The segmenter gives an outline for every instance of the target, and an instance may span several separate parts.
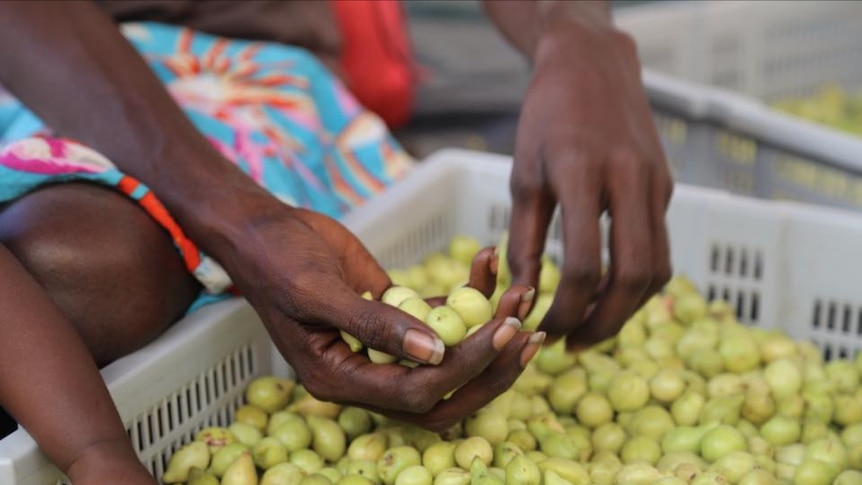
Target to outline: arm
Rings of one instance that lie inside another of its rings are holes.
[[[428,426],[442,426],[478,408],[514,381],[524,365],[518,356],[533,355],[536,349],[525,332],[492,341],[491,337],[502,319],[459,349],[447,351],[444,359],[442,342],[430,328],[407,314],[382,303],[364,300],[358,295],[369,289],[377,298],[392,282],[359,240],[336,221],[310,211],[288,207],[263,190],[215,151],[190,123],[148,67],[111,22],[91,2],[0,2],[0,45],[17,47],[0,50],[0,81],[50,125],[64,135],[77,138],[111,158],[123,170],[152,188],[189,236],[224,267],[263,320],[275,344],[315,397],[371,407]],[[351,352],[338,336],[341,328],[375,349],[419,362],[434,364],[412,370],[399,366],[378,366]],[[461,386],[464,391],[440,408],[435,407],[444,395]],[[404,394],[405,387],[419,391]]]
[[[138,461],[96,365],[80,337],[39,286],[4,247],[0,246],[0,327],[0,402],[31,434],[51,460],[76,483],[106,483],[155,484]],[[91,476],[93,469],[103,470],[107,476]],[[107,470],[119,472],[112,475]]]
[[[672,190],[672,181],[640,78],[641,70],[633,40],[613,26],[608,1],[484,1],[485,10],[506,37],[533,63],[533,77],[523,105],[518,129],[511,186],[513,206],[508,257],[515,283],[536,285],[548,227],[556,205],[561,207],[564,249],[563,276],[554,301],[540,328],[549,332],[549,341],[565,337],[571,347],[587,346],[614,335],[630,315],[665,284],[671,273],[668,242],[664,218]],[[609,246],[611,262],[607,273],[602,277],[599,219],[605,210],[612,218]]]

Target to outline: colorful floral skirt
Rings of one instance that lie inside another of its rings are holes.
[[[143,56],[190,119],[215,147],[252,179],[285,203],[310,209],[338,218],[398,180],[411,168],[413,162],[392,137],[379,117],[360,106],[337,79],[306,50],[279,44],[232,40],[157,23],[132,23],[121,26],[125,36]],[[192,309],[225,297],[232,284],[224,270],[186,237],[157,198],[144,184],[120,171],[110,160],[88,147],[54,135],[34,114],[0,89],[0,203],[16,199],[42,185],[63,182],[87,182],[111,187],[133,199],[169,232],[189,271],[202,283],[204,290]]]

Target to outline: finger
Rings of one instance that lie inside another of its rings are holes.
[[[481,249],[472,260],[469,279],[467,286],[471,287],[481,292],[486,298],[490,298],[493,294],[496,286],[496,282],[498,266],[498,253],[496,247],[489,247]]]
[[[653,276],[649,288],[637,307],[641,308],[650,298],[661,290],[671,278],[673,273],[670,255],[670,246],[666,224],[666,213],[672,194],[672,183],[667,176],[657,176],[659,180],[652,184],[653,188],[651,195],[651,222],[653,246]]]
[[[340,362],[337,368],[327,374],[328,381],[326,389],[336,389],[340,400],[367,406],[374,406],[384,409],[414,413],[423,413],[428,411],[449,392],[465,384],[482,372],[519,333],[520,321],[514,318],[494,320],[484,325],[473,335],[454,347],[448,348],[443,362],[436,366],[419,366],[413,369],[395,364],[377,364],[352,358]]]
[[[601,242],[599,224],[602,207],[602,190],[600,166],[596,163],[556,163],[554,167],[562,167],[561,173],[552,174],[561,207],[564,255],[560,282],[556,291],[553,302],[538,329],[548,332],[550,342],[568,334],[583,322],[586,307],[595,294],[601,275]],[[575,174],[563,172],[566,167],[578,166],[579,172]]]
[[[541,257],[544,251],[548,227],[551,221],[555,205],[555,201],[544,183],[539,163],[515,163],[510,184],[510,190],[512,198],[512,211],[510,220],[506,252],[507,260],[512,276],[512,283],[536,288],[541,264]]]
[[[635,311],[647,292],[652,279],[653,265],[653,250],[651,212],[652,205],[649,181],[649,167],[639,160],[626,160],[617,163],[624,164],[608,182],[611,223],[610,246],[611,252],[608,285],[583,325],[568,336],[569,345],[589,345],[605,339],[617,333],[629,316]]]
[[[527,364],[538,351],[544,338],[544,333],[520,332],[516,338],[512,339],[495,360],[481,373],[454,393],[450,398],[440,401],[428,412],[420,415],[400,412],[391,413],[392,418],[416,424],[436,432],[443,432],[462,419],[478,411],[512,386]]]
[[[504,318],[508,316],[514,316],[523,321],[529,312],[536,293],[534,288],[521,285],[515,285],[506,290],[500,298],[495,314],[495,318]]]

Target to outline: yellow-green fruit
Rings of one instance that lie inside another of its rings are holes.
[[[312,434],[310,429],[305,420],[301,417],[297,415],[293,416],[281,422],[271,431],[270,436],[279,440],[286,448],[289,452],[310,447],[312,440]]]
[[[553,375],[558,375],[571,369],[577,362],[577,354],[566,349],[566,344],[565,339],[561,339],[552,345],[541,348],[535,359],[535,364],[538,369],[546,374]]]
[[[543,293],[535,296],[535,302],[528,316],[523,321],[523,329],[528,330],[536,330],[549,310],[553,302],[554,294],[550,293]]]
[[[456,467],[454,453],[456,445],[448,441],[440,441],[429,446],[422,454],[422,465],[431,472],[433,476],[437,476],[445,470]]]
[[[477,457],[474,459],[469,468],[470,472],[470,481],[471,485],[505,485],[505,476],[502,478],[493,473],[481,459]]]
[[[537,463],[540,470],[545,473],[552,472],[561,478],[575,485],[586,485],[590,483],[590,475],[582,464],[575,461],[554,457],[550,457]]]
[[[373,423],[369,412],[361,408],[351,406],[347,406],[342,409],[338,417],[338,423],[349,439],[352,439],[360,435],[367,433],[371,430]]]
[[[167,469],[161,478],[164,483],[172,484],[186,482],[188,479],[191,468],[206,469],[210,462],[210,453],[206,444],[201,441],[193,441],[193,442],[183,446],[174,453],[168,463]]]
[[[369,460],[354,460],[349,462],[345,475],[359,475],[364,477],[375,483],[380,483],[380,479],[377,467],[377,462]]]
[[[594,428],[611,421],[613,417],[614,412],[611,404],[603,394],[591,391],[587,393],[581,398],[576,407],[576,415],[579,422],[587,427]]]
[[[254,464],[263,469],[268,469],[280,463],[288,461],[288,451],[281,441],[272,437],[266,437],[258,442],[252,449]]]
[[[260,430],[249,424],[241,422],[233,422],[228,428],[236,437],[239,442],[248,446],[253,446],[263,438],[263,434]]]
[[[862,472],[855,470],[845,470],[835,478],[833,485],[851,485],[862,484]]]
[[[645,463],[634,463],[632,464],[624,465],[619,471],[615,479],[617,484],[634,485],[652,485],[663,477],[661,473],[652,466]]]
[[[352,352],[356,353],[362,350],[364,346],[362,342],[357,338],[350,334],[342,330],[341,329],[340,334],[342,339],[349,347]]]
[[[258,478],[251,452],[246,451],[241,454],[225,472],[221,480],[221,485],[258,485]]]
[[[359,475],[346,475],[339,480],[336,485],[375,485],[374,483],[366,478]]]
[[[436,283],[448,290],[467,281],[469,277],[469,266],[442,255],[437,255],[429,258],[425,263],[425,269],[431,282]]]
[[[305,471],[293,464],[284,462],[276,465],[266,470],[261,477],[260,485],[301,485],[307,475]]]
[[[310,449],[302,449],[290,452],[288,459],[290,463],[297,465],[307,473],[313,473],[323,468],[326,464],[324,459],[314,451]]]
[[[301,419],[304,423],[304,418],[298,414],[293,412],[287,411],[280,411],[271,415],[267,424],[265,432],[266,435],[272,435],[274,431],[278,426],[287,421],[293,419]]]
[[[549,404],[557,413],[564,414],[571,414],[577,403],[584,395],[588,390],[588,386],[587,375],[583,368],[577,367],[560,374],[556,377],[553,384],[548,390],[547,395]]]
[[[457,235],[449,242],[448,250],[450,257],[464,264],[471,264],[472,260],[482,248],[481,244],[476,238],[465,235]]]
[[[206,471],[195,468],[190,471],[189,478],[187,485],[219,485],[220,481],[215,475]]]
[[[561,273],[558,267],[550,258],[544,257],[541,265],[538,284],[538,288],[541,293],[552,294],[557,288],[561,279]]]
[[[469,471],[459,468],[455,467],[443,470],[436,475],[433,484],[436,485],[470,485],[471,478]]]
[[[526,429],[511,430],[505,441],[513,443],[525,452],[534,451],[537,447],[537,442],[534,436]]]
[[[489,410],[482,410],[475,414],[467,418],[465,424],[465,430],[468,436],[480,436],[484,438],[492,445],[503,442],[508,435],[508,424],[505,416],[501,413]]]
[[[520,455],[513,458],[506,467],[506,483],[520,484],[525,485],[539,485],[541,481],[541,472],[538,466],[523,455]]]
[[[666,404],[671,403],[681,396],[686,389],[686,383],[682,373],[676,369],[661,369],[652,378],[649,383],[650,393],[653,398],[662,403]]]
[[[344,454],[346,449],[346,436],[338,423],[331,419],[315,416],[308,416],[307,419],[308,426],[312,434],[312,449],[329,462],[334,462],[341,458]]]
[[[417,319],[424,322],[430,312],[431,312],[432,308],[425,300],[418,296],[416,297],[411,297],[407,298],[400,303],[398,307],[401,310],[407,313]]]
[[[646,405],[649,400],[650,396],[649,384],[645,379],[638,375],[631,372],[623,372],[616,375],[609,384],[607,392],[607,396],[612,406],[617,412],[634,411],[639,409]]]
[[[446,346],[453,346],[459,343],[466,335],[467,328],[459,315],[450,307],[443,305],[432,309],[426,317],[425,323],[434,330]]]
[[[617,422],[609,422],[601,425],[595,428],[591,436],[591,442],[592,446],[595,451],[609,451],[615,453],[619,452],[625,442],[628,438],[627,432]]]
[[[312,474],[318,474],[326,477],[333,483],[337,483],[342,477],[342,473],[337,470],[336,468],[332,467],[325,467],[320,469]]]
[[[492,461],[493,457],[493,447],[486,439],[478,436],[474,436],[465,439],[456,445],[455,452],[455,459],[458,466],[465,469],[469,469],[474,459],[479,458],[485,465],[489,465]]]
[[[367,354],[370,361],[376,364],[389,364],[394,363],[398,361],[398,357],[375,349],[367,348]]]
[[[747,450],[747,441],[743,434],[733,427],[729,425],[722,424],[707,432],[703,437],[701,441],[701,456],[709,462],[714,462],[724,456],[734,451],[743,451]]]
[[[407,446],[399,446],[388,449],[378,461],[377,464],[378,473],[381,480],[385,485],[394,485],[398,475],[406,468],[416,465],[421,465],[421,457],[418,451],[414,448]]]
[[[468,328],[483,324],[491,320],[493,313],[493,309],[488,299],[480,292],[473,288],[465,286],[455,289],[447,296],[446,305],[455,311],[461,318],[463,322]]]
[[[210,470],[219,478],[223,476],[226,471],[236,460],[242,453],[250,449],[247,445],[240,443],[232,443],[234,444],[227,445],[218,450],[212,457],[210,465]]]
[[[429,279],[427,273],[422,265],[414,265],[406,268],[406,275],[408,283],[406,286],[417,289],[423,288],[429,284]]]
[[[433,481],[433,477],[430,472],[420,465],[415,465],[406,468],[399,473],[395,481],[395,485],[432,485]]]
[[[335,403],[319,400],[308,393],[288,406],[287,410],[301,415],[307,417],[312,415],[331,419],[335,419],[340,412],[342,406]]]
[[[724,456],[711,465],[710,469],[720,472],[730,483],[738,483],[743,477],[751,471],[757,468],[757,464],[753,456],[749,453],[742,451],[733,451]]]
[[[365,434],[358,437],[351,442],[347,451],[347,456],[352,460],[369,460],[376,461],[382,457],[388,446],[387,437],[383,433],[377,432]]]
[[[830,485],[840,470],[836,469],[832,465],[822,461],[814,459],[805,459],[796,469],[794,474],[793,481],[794,485]]]
[[[646,436],[634,436],[627,441],[623,446],[620,453],[620,458],[624,464],[639,463],[647,463],[654,466],[662,456],[662,447],[654,438]]]
[[[234,421],[248,424],[263,432],[265,431],[269,417],[267,413],[259,407],[248,404],[238,407],[235,413]]]
[[[252,380],[246,388],[245,393],[245,397],[247,402],[271,414],[285,407],[296,384],[293,380],[280,378],[275,376],[262,376]]]
[[[516,456],[524,455],[524,451],[512,442],[506,441],[494,445],[492,465],[497,467],[505,469],[506,465]]]
[[[304,478],[300,484],[301,485],[333,485],[333,482],[327,477],[322,475],[316,474],[311,474]]]
[[[238,442],[237,438],[229,429],[221,427],[211,427],[203,429],[195,435],[195,441],[200,441],[205,443],[209,450],[210,454],[214,454],[219,449],[225,445]]]
[[[419,294],[413,289],[403,286],[392,286],[385,291],[381,297],[381,301],[386,304],[397,307],[405,300],[408,298],[419,297]]]

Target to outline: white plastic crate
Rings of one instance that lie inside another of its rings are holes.
[[[851,91],[862,90],[862,2],[817,0],[801,1],[703,1],[658,2],[616,10],[616,23],[635,38],[645,71],[644,81],[654,112],[661,138],[678,181],[728,190],[738,194],[770,199],[786,199],[862,210],[862,138],[774,111],[763,103],[791,96],[808,95],[820,89],[825,82],[836,83]]]
[[[812,94],[826,82],[833,82],[852,90],[862,89],[862,3],[854,1],[811,0],[793,1],[753,0],[699,0],[658,2],[615,10],[615,20],[619,26],[633,35],[637,41],[641,60],[646,67],[672,76],[745,94],[770,101],[787,97]]]
[[[688,274],[709,296],[726,298],[734,304],[742,320],[755,325],[784,328],[797,338],[809,339],[821,345],[828,356],[850,356],[862,346],[862,259],[857,256],[862,240],[862,216],[855,213],[791,203],[763,201],[692,186],[677,186],[667,218],[675,270]],[[243,300],[234,300],[205,308],[178,323],[151,345],[108,366],[102,371],[141,459],[155,476],[160,476],[171,453],[204,426],[229,423],[241,399],[241,392],[252,376],[269,373],[289,376],[290,369],[274,349],[256,315]],[[470,234],[489,244],[496,243],[507,226],[510,205],[507,186],[511,164],[507,157],[450,149],[431,157],[403,182],[348,216],[345,223],[387,268],[412,264],[431,252],[444,248],[455,234]],[[39,485],[63,483],[59,472],[48,462],[25,431],[21,430],[0,442],[0,485]],[[546,250],[557,259],[561,257],[559,220],[554,220]]]

